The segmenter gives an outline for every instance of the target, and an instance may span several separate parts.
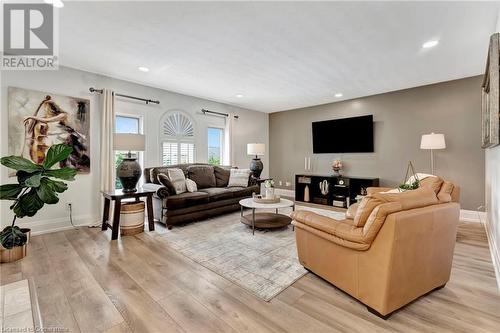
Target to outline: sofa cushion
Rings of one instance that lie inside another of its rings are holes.
[[[186,183],[186,187],[188,192],[192,193],[198,191],[197,184],[192,180],[188,178],[187,177],[185,181]]]
[[[231,169],[230,172],[230,176],[229,180],[228,187],[247,187],[249,182],[250,174],[251,173],[249,169]]]
[[[361,201],[356,209],[356,213],[354,219],[354,225],[357,227],[363,227],[365,224],[368,218],[374,209],[379,205],[386,202],[383,200],[372,195],[366,195]]]
[[[186,191],[185,193],[169,196],[166,200],[166,209],[177,209],[184,208],[196,205],[205,204],[209,202],[209,195],[204,192],[195,192],[191,193]]]
[[[432,187],[420,187],[420,188],[399,193],[376,193],[372,195],[372,196],[377,198],[383,202],[397,202],[401,203],[403,210],[407,210],[437,204],[438,202],[437,196]]]
[[[442,202],[448,202],[452,201],[452,199],[451,195],[454,189],[454,184],[450,182],[446,181],[444,181],[437,195],[439,201]]]
[[[214,166],[214,172],[216,180],[216,187],[227,187],[229,182],[230,173],[230,169],[228,169],[218,166]]]
[[[175,189],[175,194],[179,194],[183,193],[187,191],[184,172],[180,169],[176,168],[171,168],[167,170],[167,172],[168,178],[172,184]]]
[[[214,171],[214,167],[209,165],[194,165],[187,168],[188,172],[188,177],[196,183],[199,189],[207,188],[216,187],[216,180]]]
[[[210,202],[228,199],[230,199],[234,197],[233,193],[229,188],[225,188],[211,187],[213,188],[209,188],[201,189],[200,192],[204,192],[208,194],[209,196],[209,200]]]
[[[233,197],[248,197],[252,196],[252,193],[259,193],[259,187],[256,185],[252,186],[246,187],[229,187],[228,190],[232,193]]]
[[[435,176],[428,176],[420,180],[419,188],[425,187],[432,188],[433,191],[437,194],[439,191],[443,183],[443,179],[439,177]]]
[[[168,190],[170,194],[176,194],[175,188],[173,184],[170,180],[167,174],[159,173],[157,177],[159,184],[156,185],[163,185]]]

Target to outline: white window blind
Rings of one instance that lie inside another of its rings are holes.
[[[180,143],[180,162],[183,163],[194,163],[194,148],[195,148],[193,143]]]
[[[178,143],[176,142],[163,142],[162,147],[162,164],[165,165],[171,165],[178,164]]]

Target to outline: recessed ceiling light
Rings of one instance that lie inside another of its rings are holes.
[[[236,94],[235,96],[238,98],[242,98],[245,96],[242,94]]]
[[[422,46],[422,48],[430,48],[434,47],[439,44],[439,41],[437,40],[432,40],[425,42]]]
[[[44,0],[46,3],[51,4],[55,7],[60,8],[64,7],[64,3],[60,0]]]
[[[339,98],[343,96],[343,94],[341,93],[335,93],[334,97]]]
[[[139,69],[138,70],[142,71],[143,72],[149,72],[149,68],[141,66],[137,68]]]

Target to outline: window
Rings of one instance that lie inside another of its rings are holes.
[[[128,116],[117,115],[115,118],[115,133],[123,133],[140,134],[140,118]],[[128,151],[115,151],[115,167],[117,167],[123,160]],[[122,185],[117,176],[115,182],[115,189],[121,189]],[[139,157],[138,152],[131,152],[138,157]]]
[[[192,121],[185,115],[178,111],[170,112],[160,123],[160,130],[162,143],[161,145],[162,165],[172,165],[182,163],[194,163],[195,158],[194,130]]]
[[[219,165],[222,163],[223,139],[223,129],[219,128],[215,128],[209,127],[208,130],[208,163],[214,165]]]

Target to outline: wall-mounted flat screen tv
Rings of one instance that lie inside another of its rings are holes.
[[[338,119],[314,122],[312,123],[313,141],[313,153],[317,154],[328,153],[359,153],[374,152],[373,123],[373,115]]]

